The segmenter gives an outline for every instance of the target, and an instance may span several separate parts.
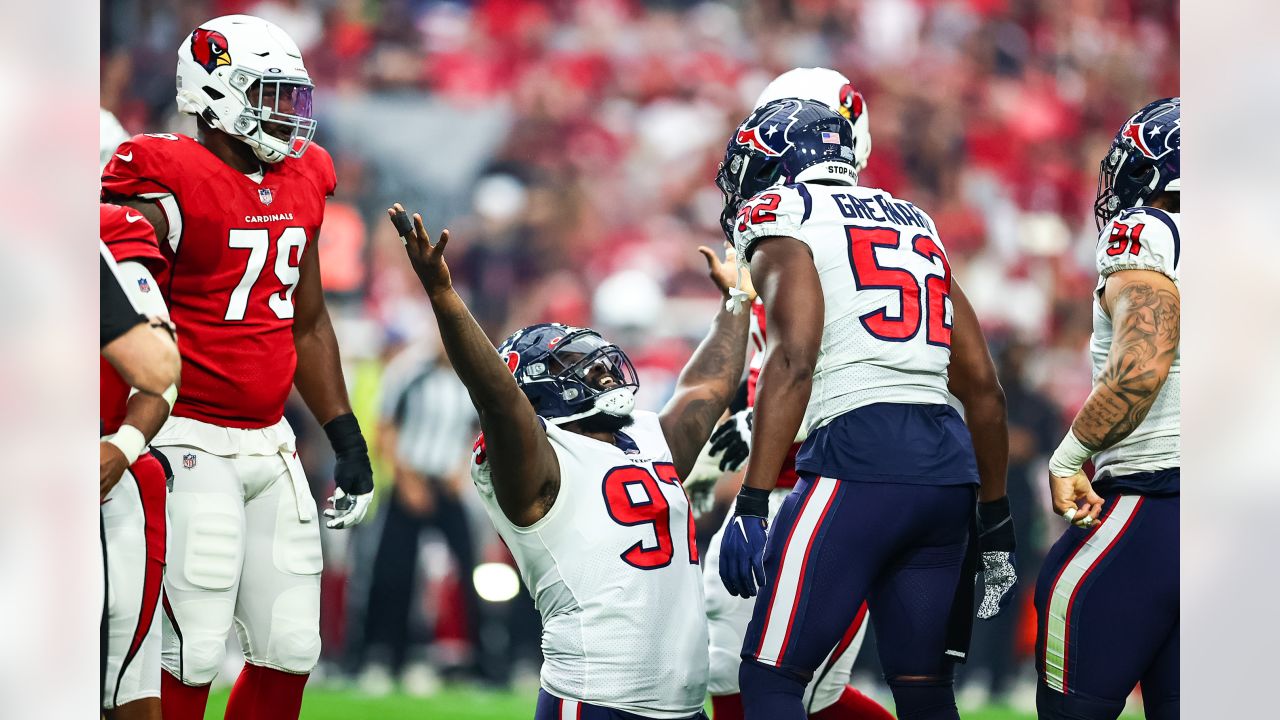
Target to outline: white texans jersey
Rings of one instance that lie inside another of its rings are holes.
[[[734,232],[738,256],[749,261],[756,244],[762,237],[783,236],[799,239],[810,248],[819,277],[825,302],[824,330],[803,431],[807,434],[851,410],[874,403],[946,404],[953,307],[950,299],[951,277],[945,250],[931,218],[915,206],[876,188],[801,183],[773,186],[742,205]]]
[[[554,504],[544,517],[529,527],[516,527],[505,517],[494,495],[481,440],[471,474],[494,525],[512,552],[543,621],[541,687],[554,696],[657,718],[684,718],[702,709],[709,673],[708,634],[692,514],[656,413],[636,411],[634,424],[621,433],[626,449],[546,424],[547,436],[560,462],[561,484]]]
[[[1113,337],[1112,320],[1099,303],[1107,280],[1112,273],[1124,270],[1149,270],[1166,275],[1178,286],[1180,251],[1180,215],[1153,208],[1138,207],[1121,212],[1102,232],[1098,242],[1096,260],[1099,276],[1093,303],[1093,331],[1090,348],[1095,383],[1106,365]],[[1176,354],[1167,378],[1146,417],[1128,437],[1094,457],[1095,478],[1118,477],[1180,467],[1180,349]]]

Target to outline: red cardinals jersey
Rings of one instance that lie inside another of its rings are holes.
[[[154,228],[141,214],[134,210],[111,204],[100,204],[100,238],[110,251],[116,262],[134,261],[143,264],[154,277],[159,277],[167,266],[156,240]],[[103,423],[103,434],[111,434],[118,430],[123,421],[130,388],[106,360],[100,359],[100,418]],[[147,286],[137,288],[142,292],[160,292],[160,288]]]
[[[756,299],[751,306],[752,314],[749,333],[750,347],[755,350],[748,370],[747,387],[747,405],[754,408],[759,375],[764,361],[765,345],[765,310],[762,300]],[[794,443],[790,449],[781,470],[775,487],[782,488],[794,487],[799,479],[795,469],[796,456],[800,448],[801,443]]]
[[[166,214],[170,230],[160,249],[171,264],[161,283],[178,333],[183,365],[180,393],[172,414],[226,427],[261,428],[278,422],[295,375],[296,356],[292,330],[294,314],[293,298],[303,251],[317,239],[326,202],[337,184],[332,160],[324,149],[313,142],[303,157],[265,166],[260,181],[237,171],[189,136],[147,133],[119,145],[103,173],[103,192],[155,201]]]

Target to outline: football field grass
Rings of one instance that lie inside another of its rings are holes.
[[[535,692],[516,693],[467,689],[446,689],[429,698],[420,698],[394,694],[383,697],[371,697],[354,691],[316,688],[306,690],[301,720],[531,720],[535,701]],[[966,720],[1035,720],[1035,714],[1000,708],[988,708],[980,710],[961,710],[961,716]],[[212,693],[205,720],[221,720],[229,690]],[[1121,720],[1135,720],[1140,716],[1125,714]]]

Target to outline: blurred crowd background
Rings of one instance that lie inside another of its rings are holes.
[[[451,228],[450,263],[456,284],[495,343],[523,324],[550,320],[596,327],[628,350],[641,376],[640,406],[658,408],[712,315],[717,296],[696,246],[720,247],[721,196],[712,181],[728,135],[772,76],[796,66],[828,66],[847,74],[867,99],[874,151],[859,184],[881,187],[932,213],[954,270],[984,324],[1010,401],[1011,477],[1023,577],[1017,612],[976,629],[972,661],[962,670],[963,692],[1007,698],[1031,687],[1032,587],[1040,556],[1057,532],[1040,480],[1044,461],[1089,390],[1088,340],[1096,231],[1092,213],[1098,163],[1122,120],[1151,99],[1179,94],[1177,0],[762,0],[758,2],[641,2],[637,0],[199,0],[102,0],[101,102],[131,132],[195,132],[174,107],[175,50],[193,28],[210,17],[243,11],[277,22],[299,43],[316,86],[317,138],[335,157],[339,181],[320,239],[325,284],[357,411],[375,449],[380,494],[378,518],[352,532],[325,534],[324,677],[356,682],[369,691],[430,692],[441,676],[506,685],[537,671],[538,618],[503,566],[510,560],[479,508],[466,475],[472,417],[443,410],[456,400],[423,295],[383,210],[395,200],[424,213],[429,229]],[[299,401],[290,408],[317,499],[331,492],[327,444]],[[859,678],[877,683],[872,640],[859,660]],[[699,522],[702,543],[718,525],[722,508]]]

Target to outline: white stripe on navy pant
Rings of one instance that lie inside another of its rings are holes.
[[[756,655],[760,662],[775,666],[780,665],[803,588],[804,570],[822,518],[834,500],[840,480],[819,477],[815,479],[810,493],[805,499],[785,544],[777,573],[778,577],[774,587]]]
[[[1142,503],[1140,496],[1120,496],[1113,509],[1098,527],[1075,552],[1061,570],[1052,587],[1046,629],[1045,656],[1045,681],[1049,688],[1065,694],[1068,680],[1067,673],[1071,609],[1077,593],[1088,575],[1122,536]]]
[[[574,700],[560,699],[560,720],[579,720],[581,715],[581,706],[579,702]]]

